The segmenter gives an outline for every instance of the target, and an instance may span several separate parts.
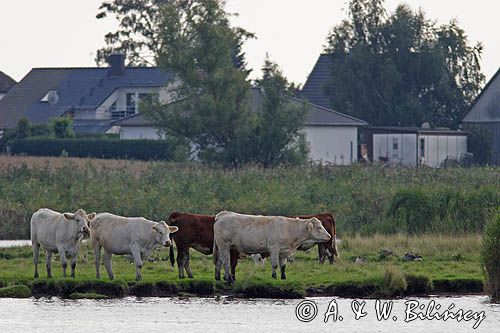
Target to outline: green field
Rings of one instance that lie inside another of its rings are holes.
[[[142,216],[155,220],[166,220],[172,211],[212,214],[225,210],[253,214],[278,215],[295,215],[331,212],[337,217],[337,231],[340,237],[349,234],[372,235],[376,233],[389,234],[460,234],[481,233],[486,222],[494,216],[500,204],[500,168],[484,168],[414,169],[373,166],[333,167],[310,166],[264,169],[256,167],[228,170],[216,167],[210,168],[196,163],[182,164],[158,162],[111,161],[89,159],[14,157],[0,156],[0,239],[29,239],[29,220],[34,211],[44,207],[60,211],[75,211],[81,207],[88,212],[110,212],[125,216]]]
[[[135,283],[135,266],[122,256],[113,256],[113,267],[117,280],[110,284],[103,266],[101,273],[103,277],[99,281],[94,278],[93,253],[88,243],[83,247],[77,267],[75,279],[63,278],[59,261],[53,261],[53,279],[46,279],[43,255],[40,267],[41,279],[33,280],[33,265],[31,257],[31,248],[27,247],[0,250],[0,286],[12,289],[12,285],[25,285],[32,290],[32,294],[41,296],[54,295],[65,297],[94,297],[101,295],[112,297],[129,295],[146,296],[235,294],[244,297],[270,297],[283,298],[319,295],[335,295],[349,297],[395,297],[403,295],[442,293],[471,293],[482,292],[483,275],[479,263],[480,236],[475,235],[455,237],[423,236],[410,237],[395,235],[394,236],[354,237],[344,237],[339,246],[340,257],[334,265],[319,265],[317,261],[317,249],[313,248],[308,252],[298,252],[295,256],[295,261],[287,265],[287,280],[272,280],[269,260],[263,265],[257,265],[250,259],[242,259],[237,268],[237,283],[233,286],[214,282],[214,268],[211,256],[204,256],[191,249],[191,266],[195,275],[194,279],[178,280],[177,267],[172,268],[167,260],[168,251],[164,249],[154,255],[156,262],[145,262],[143,269],[143,281]],[[417,253],[423,256],[423,262],[404,262],[401,257],[407,252]],[[381,249],[390,249],[396,255],[383,259],[378,255]],[[368,261],[364,264],[355,264],[356,256],[364,256]],[[21,288],[21,292],[26,292],[25,288]]]

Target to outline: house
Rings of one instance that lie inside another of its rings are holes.
[[[466,130],[469,130],[475,127],[481,128],[488,131],[492,136],[493,163],[500,164],[500,68],[490,81],[489,81],[480,94],[476,99],[468,113],[464,117],[461,123],[462,127]]]
[[[73,118],[75,133],[101,133],[113,131],[112,122],[130,116],[139,112],[139,101],[153,93],[157,93],[164,98],[168,98],[165,88],[171,79],[171,75],[157,68],[143,67],[124,67],[124,55],[116,54],[111,56],[109,60],[110,66],[106,68],[34,68],[0,100],[0,130],[14,128],[22,117],[26,117],[33,123],[46,123],[53,118],[67,115]]]
[[[323,87],[325,83],[329,80],[331,73],[332,60],[330,54],[321,54],[313,68],[304,85],[300,93],[301,97],[305,98],[312,103],[326,108],[331,108],[331,104],[329,99],[325,93]]]
[[[467,135],[465,132],[446,129],[434,129],[422,127],[367,127],[363,129],[368,147],[368,158],[372,161],[377,162],[377,161],[396,164],[404,166],[413,167],[420,165],[425,165],[431,167],[441,167],[445,161],[458,161],[462,159],[467,152]]]
[[[13,86],[15,86],[16,82],[16,81],[1,71],[0,72],[0,100],[6,95]]]
[[[363,121],[355,118],[309,102],[309,111],[306,117],[304,132],[310,147],[310,156],[311,160],[335,165],[349,165],[357,161],[357,152],[358,128],[368,124]],[[115,122],[114,125],[119,127],[120,139],[159,139],[162,135],[156,131],[150,121],[146,119],[143,114],[138,114]],[[253,111],[257,112],[262,104],[262,91],[258,88],[252,88],[252,95],[251,106]],[[304,102],[299,99],[293,97],[289,97],[289,102],[298,105]]]

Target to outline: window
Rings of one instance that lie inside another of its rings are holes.
[[[50,90],[44,95],[40,101],[46,103],[56,104],[57,103],[59,99],[58,92],[55,90]]]
[[[136,99],[137,101],[136,93],[127,93],[126,96],[126,111],[135,113],[136,109]]]
[[[420,141],[420,151],[419,155],[421,158],[425,158],[425,138],[421,138]]]
[[[398,138],[393,138],[392,141],[392,148],[393,152],[392,155],[393,157],[397,157],[399,154],[399,145]]]

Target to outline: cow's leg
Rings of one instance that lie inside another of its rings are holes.
[[[273,279],[277,279],[276,270],[278,266],[279,260],[279,249],[275,249],[270,251],[270,255],[272,268],[272,277]]]
[[[75,278],[75,272],[77,260],[78,256],[76,252],[71,259],[71,270],[70,277]]]
[[[63,277],[66,278],[67,262],[66,254],[63,246],[59,246],[58,248],[59,256],[60,256],[63,273]]]
[[[238,263],[239,256],[239,252],[235,250],[231,250],[230,253],[230,254],[231,274],[234,281],[236,281],[235,273],[236,267]]]
[[[219,251],[219,250],[216,242],[214,238],[213,257],[213,258],[215,266],[215,279],[216,281],[220,281],[220,275],[222,262],[220,258]]]
[[[104,249],[103,262],[109,278],[110,280],[114,280],[114,275],[112,269],[112,253]]]
[[[36,240],[33,240],[32,243],[33,258],[34,266],[34,278],[38,278],[39,277],[38,268],[39,256],[39,252],[40,246]]]
[[[189,278],[194,278],[193,274],[190,268],[190,261],[189,250],[188,248],[186,255],[184,257],[184,267]]]
[[[230,247],[228,246],[219,247],[219,257],[221,262],[224,267],[224,280],[229,283],[233,283],[234,282],[230,273]]]
[[[326,257],[325,244],[321,243],[319,244],[318,245],[319,263],[322,264],[324,264],[325,258]]]
[[[334,257],[336,253],[335,242],[328,242],[326,245],[326,250],[328,258],[330,264],[333,264],[334,260]]]
[[[287,254],[280,254],[279,258],[279,262],[281,274],[281,279],[284,280],[286,279],[286,275],[285,271],[287,260]]]
[[[100,279],[100,264],[101,250],[101,246],[99,242],[97,241],[93,241],[94,257],[94,261],[96,274],[96,278],[99,279]]]
[[[141,270],[143,265],[141,257],[141,252],[139,247],[135,246],[131,248],[131,250],[136,268],[136,275],[135,279],[136,281],[140,281],[142,279]]]
[[[185,249],[178,246],[177,249],[178,250],[177,257],[177,262],[179,274],[179,278],[182,279],[184,279],[185,278],[184,273],[184,263]]]
[[[47,276],[48,278],[52,278],[51,265],[51,261],[53,253],[49,251],[46,251],[46,266]]]

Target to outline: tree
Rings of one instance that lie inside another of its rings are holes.
[[[305,118],[309,109],[306,103],[300,100],[292,98],[295,91],[295,86],[287,81],[277,64],[266,58],[263,70],[263,77],[256,82],[261,91],[262,99],[261,104],[257,106],[255,126],[249,138],[248,148],[242,152],[246,155],[242,160],[247,160],[265,167],[272,167],[284,163],[296,164],[306,161],[308,154],[308,150],[304,136],[301,131],[304,127]]]
[[[406,5],[399,5],[393,14],[387,15],[383,6],[384,0],[350,0],[348,13],[349,18],[334,28],[328,37],[326,51],[331,53],[332,64],[330,80],[324,85],[324,91],[330,99],[333,108],[365,120],[374,125],[388,125],[419,126],[426,121],[435,126],[456,127],[465,111],[479,92],[484,79],[479,62],[482,52],[481,43],[471,47],[464,32],[455,21],[439,26],[435,22],[428,20],[422,10],[414,12]]]
[[[75,134],[73,130],[73,122],[71,118],[69,117],[58,117],[51,120],[49,125],[52,130],[55,137],[58,138],[70,138],[75,137]]]
[[[96,16],[97,19],[104,19],[109,15],[115,17],[119,22],[119,27],[117,31],[106,34],[105,37],[106,46],[97,51],[96,62],[99,64],[105,64],[109,55],[115,52],[120,52],[127,55],[127,59],[130,65],[154,65],[156,52],[159,46],[158,15],[161,6],[171,1],[168,0],[115,0],[111,1],[104,1],[99,8],[99,12]]]
[[[97,19],[104,19],[110,16],[119,21],[119,27],[116,31],[107,33],[105,37],[106,46],[97,51],[96,62],[99,65],[106,64],[108,56],[113,53],[119,52],[127,55],[127,59],[128,65],[139,66],[157,66],[157,56],[161,49],[162,35],[162,20],[161,16],[162,10],[166,5],[177,5],[188,6],[190,3],[197,2],[192,0],[176,1],[170,0],[111,0],[109,1],[103,1],[96,16]],[[244,38],[241,38],[238,42],[236,47],[233,52],[233,61],[236,67],[246,71],[246,64],[244,58],[244,54],[241,49]],[[252,37],[252,35],[242,29],[236,28],[235,32],[246,37]],[[221,9],[225,2],[219,1]]]
[[[481,165],[485,165],[491,162],[493,155],[492,143],[492,138],[491,133],[487,130],[476,126],[467,129],[468,133],[467,141],[468,151],[473,154],[473,159],[474,163]]]
[[[216,0],[173,0],[161,7],[159,14],[159,47],[156,59],[159,66],[175,74],[175,82],[169,89],[174,102],[164,106],[158,99],[146,114],[162,132],[169,136],[181,138],[186,145],[194,149],[201,160],[218,162],[228,165],[238,164],[237,157],[239,138],[247,136],[252,126],[252,118],[248,104],[250,85],[247,72],[244,68],[244,57],[240,52],[243,41],[252,35],[240,28],[234,28],[229,25],[228,15],[223,8],[223,3]]]

